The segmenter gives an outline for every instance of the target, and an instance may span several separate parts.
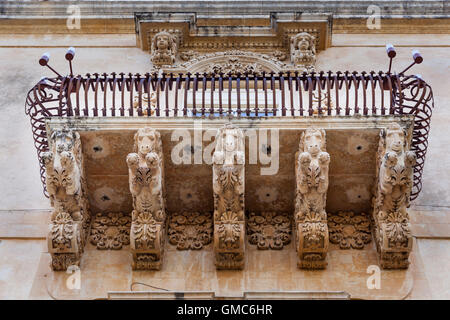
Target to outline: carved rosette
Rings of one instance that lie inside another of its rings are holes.
[[[248,238],[250,243],[257,246],[258,249],[263,250],[271,249],[280,250],[291,241],[291,220],[287,214],[272,212],[263,212],[260,214],[250,213],[247,223],[247,230]]]
[[[112,249],[113,250],[120,250],[124,245],[128,245],[130,242],[130,237],[131,217],[127,216],[122,213],[106,213],[108,214],[98,213],[93,222],[91,227],[90,242],[100,250]]]
[[[411,191],[413,183],[413,167],[416,161],[415,152],[409,151],[410,147],[407,134],[398,124],[380,132],[380,140],[377,158],[377,183],[374,192],[375,196],[373,200],[374,204],[373,215],[375,234],[377,249],[380,255],[380,263],[382,268],[391,269],[407,268],[409,264],[408,258],[409,254],[412,249],[412,238],[410,229],[409,216],[407,210],[409,204]]]
[[[161,138],[159,132],[149,128],[144,128],[138,130],[134,137],[135,141],[135,153],[129,153],[126,160],[129,168],[129,179],[130,189],[133,200],[133,207],[131,228],[130,235],[130,245],[133,258],[133,269],[137,270],[160,269],[164,251],[165,227],[166,216],[165,209],[165,201],[163,197],[164,185],[163,186],[164,177],[163,156]]]
[[[42,158],[46,169],[46,184],[53,210],[51,217],[50,230],[47,237],[48,249],[52,257],[52,261],[51,266],[53,270],[65,270],[71,265],[79,265],[81,257],[88,233],[90,220],[89,207],[86,197],[86,186],[84,175],[80,135],[76,132],[64,129],[53,132],[49,140],[51,151],[44,153]]]
[[[170,219],[168,230],[169,243],[176,245],[178,250],[199,250],[210,243],[211,243],[213,230],[212,213],[184,212],[180,214],[173,214]]]
[[[316,54],[315,41],[315,37],[306,32],[302,32],[291,37],[291,61],[294,66],[300,71],[311,72],[315,70]]]
[[[295,168],[296,172],[296,197],[294,218],[295,220],[296,246],[298,257],[298,264],[299,268],[316,269],[325,268],[327,264],[326,257],[329,243],[328,234],[326,206],[326,196],[328,188],[328,171],[330,159],[329,155],[326,151],[326,140],[325,131],[321,129],[307,129],[302,135],[300,141]]]
[[[169,66],[174,64],[176,57],[178,49],[177,36],[169,32],[161,31],[153,36],[151,43],[151,61],[153,65],[157,67],[166,65]]]
[[[244,164],[245,160],[244,137],[242,130],[236,128],[231,125],[227,125],[219,130],[216,136],[216,145],[213,157],[213,180],[214,202],[214,245],[216,260],[216,267],[219,269],[240,269],[244,268],[245,234],[244,197],[245,187],[244,183],[245,173]]]
[[[339,245],[340,249],[363,249],[366,244],[370,243],[371,239],[370,219],[365,213],[357,214],[350,211],[341,211],[334,215],[329,215],[328,219],[329,239],[331,243]]]

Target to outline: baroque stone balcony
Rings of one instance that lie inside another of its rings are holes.
[[[107,248],[131,252],[133,270],[160,270],[149,277],[137,273],[133,278],[162,281],[176,268],[183,270],[183,263],[178,261],[196,253],[177,254],[181,250],[205,251],[198,259],[206,267],[199,270],[202,280],[213,264],[218,269],[260,270],[254,265],[267,251],[282,250],[271,254],[290,274],[293,260],[300,269],[331,269],[323,278],[335,277],[341,249],[378,250],[378,263],[385,268],[407,268],[412,244],[407,207],[420,191],[433,100],[431,89],[419,76],[385,73],[314,73],[284,72],[253,74],[161,74],[61,76],[43,79],[28,93],[25,110],[30,117],[41,169],[44,192],[50,199],[54,208],[48,241],[53,270],[64,270],[83,261],[96,270],[92,263],[108,257]],[[367,253],[363,265],[373,263],[374,253]],[[241,290],[249,292],[253,286],[238,284]],[[276,271],[266,262],[264,272]],[[287,282],[279,290],[290,291]],[[217,292],[217,287],[211,283],[207,287]]]

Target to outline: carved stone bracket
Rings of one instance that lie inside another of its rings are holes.
[[[131,217],[123,214],[124,213],[110,213],[106,214],[98,213],[94,219],[91,227],[90,242],[100,250],[110,249],[117,250],[122,249],[123,245],[129,245],[130,241],[130,237]]]
[[[407,210],[410,201],[410,197],[413,181],[413,167],[416,161],[416,157],[414,152],[410,151],[410,144],[408,140],[406,131],[396,124],[385,130],[382,130],[380,134],[380,140],[377,158],[377,182],[374,192],[375,196],[373,200],[373,219],[375,223],[374,227],[377,249],[380,255],[380,263],[382,268],[390,269],[407,268],[409,265],[408,257],[412,247],[412,238],[410,229],[409,216]]]
[[[244,216],[245,169],[244,165],[245,159],[244,136],[242,130],[236,128],[231,125],[227,125],[219,130],[216,136],[216,145],[213,157],[213,181],[214,203],[214,247],[216,259],[216,267],[219,269],[243,269],[245,262],[244,258],[245,246],[245,214]]]
[[[135,153],[129,153],[126,160],[129,168],[129,181],[133,202],[132,222],[130,236],[130,245],[133,258],[133,269],[138,270],[154,269],[159,270],[162,263],[164,248],[166,215],[163,194],[164,170],[161,138],[159,132],[149,128],[144,128],[138,130],[134,137],[135,141]]]
[[[267,212],[263,212],[260,214],[250,213],[247,223],[247,232],[250,244],[256,245],[258,249],[263,250],[271,249],[280,250],[291,241],[291,219],[286,213]]]
[[[44,153],[42,158],[46,169],[46,184],[53,210],[51,217],[50,230],[47,239],[49,252],[52,257],[52,261],[51,266],[53,270],[65,270],[71,265],[79,265],[88,232],[90,220],[89,205],[86,196],[86,185],[84,177],[83,162],[81,148],[81,142],[79,134],[71,130],[62,129],[64,130],[54,131],[49,139],[51,151]]]
[[[326,256],[328,249],[328,239],[327,214],[325,210],[326,204],[326,196],[328,188],[328,172],[330,157],[326,150],[326,138],[324,130],[314,129],[308,129],[302,134],[299,145],[299,151],[296,155],[295,173],[296,175],[296,198],[294,220],[295,218],[296,247],[298,255],[298,264],[299,268],[316,269],[325,268],[327,264],[326,260]]]
[[[366,244],[370,243],[372,237],[371,233],[369,217],[364,213],[359,214],[349,211],[341,211],[334,215],[328,215],[328,219],[329,239],[331,243],[339,245],[340,249],[363,249]]]
[[[210,243],[211,243],[213,230],[212,213],[184,212],[180,214],[174,214],[170,217],[170,221],[168,227],[168,233],[169,241],[172,245],[176,245],[178,250],[188,250],[186,249],[199,250]]]

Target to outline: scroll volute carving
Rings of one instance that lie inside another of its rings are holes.
[[[154,66],[171,65],[175,63],[176,56],[178,49],[177,40],[177,36],[165,31],[162,31],[154,35],[151,42],[151,60]]]
[[[51,216],[50,232],[47,238],[49,251],[52,256],[52,268],[55,270],[66,270],[69,265],[79,265],[80,260],[86,240],[90,220],[89,207],[86,195],[86,185],[84,177],[80,135],[72,130],[62,130],[54,131],[49,139],[51,151],[44,153],[42,158],[46,169],[46,184],[53,210]]]
[[[326,255],[328,248],[328,234],[326,206],[326,196],[328,188],[328,174],[330,157],[326,150],[326,138],[325,131],[320,129],[307,129],[301,136],[299,147],[299,151],[296,155],[296,198],[294,219],[295,217],[296,246],[299,260],[297,265],[301,268],[306,268],[313,269],[326,267]]]
[[[300,71],[312,72],[315,68],[316,58],[315,37],[306,32],[302,32],[297,34],[291,38],[291,62],[299,69],[304,69]]]
[[[407,210],[410,202],[410,198],[413,182],[413,167],[416,162],[416,158],[415,153],[409,150],[409,146],[407,132],[401,128],[397,123],[389,128],[381,131],[377,160],[377,183],[375,188],[374,207],[373,216],[375,224],[375,234],[382,268],[407,268],[409,264],[408,257],[412,247],[412,238],[410,228],[409,216]]]
[[[133,256],[133,269],[158,269],[161,267],[164,245],[166,212],[165,211],[165,202],[163,196],[163,183],[164,175],[163,158],[161,138],[159,132],[149,128],[138,129],[138,131],[135,135],[135,153],[129,153],[126,160],[129,168],[129,180],[130,190],[133,200],[133,206],[131,230],[130,235],[130,243]]]
[[[213,157],[213,181],[214,203],[214,246],[216,258],[216,267],[219,269],[241,269],[244,265],[245,216],[244,215],[244,197],[245,187],[244,183],[245,173],[244,165],[245,161],[244,136],[242,130],[234,127],[232,125],[228,125],[223,128],[219,129],[216,138],[216,145]]]

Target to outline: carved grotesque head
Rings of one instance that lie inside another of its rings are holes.
[[[174,36],[168,32],[163,31],[158,33],[154,36],[152,43],[152,52],[161,52],[170,51],[174,52],[175,50],[176,45],[175,36]]]
[[[311,51],[315,53],[315,45],[314,40],[315,40],[314,36],[304,32],[303,32],[296,35],[292,38],[292,45],[293,43],[292,49],[294,50],[307,51]]]
[[[135,148],[138,153],[144,156],[150,152],[154,152],[159,155],[159,149],[160,137],[160,133],[150,128],[142,128],[137,131],[134,137],[135,143]]]
[[[325,151],[326,147],[325,142],[325,131],[322,129],[308,129],[302,133],[299,147],[301,151],[307,152],[314,156],[318,155],[321,151]]]
[[[398,153],[402,152],[406,146],[406,132],[398,125],[394,125],[392,126],[386,130],[382,130],[381,135],[385,137],[385,144],[387,151],[392,151]]]
[[[57,153],[61,153],[65,151],[72,151],[76,141],[79,139],[79,134],[76,132],[67,129],[63,129],[63,130],[54,131],[52,134],[50,139],[52,143],[52,147],[53,151]]]

